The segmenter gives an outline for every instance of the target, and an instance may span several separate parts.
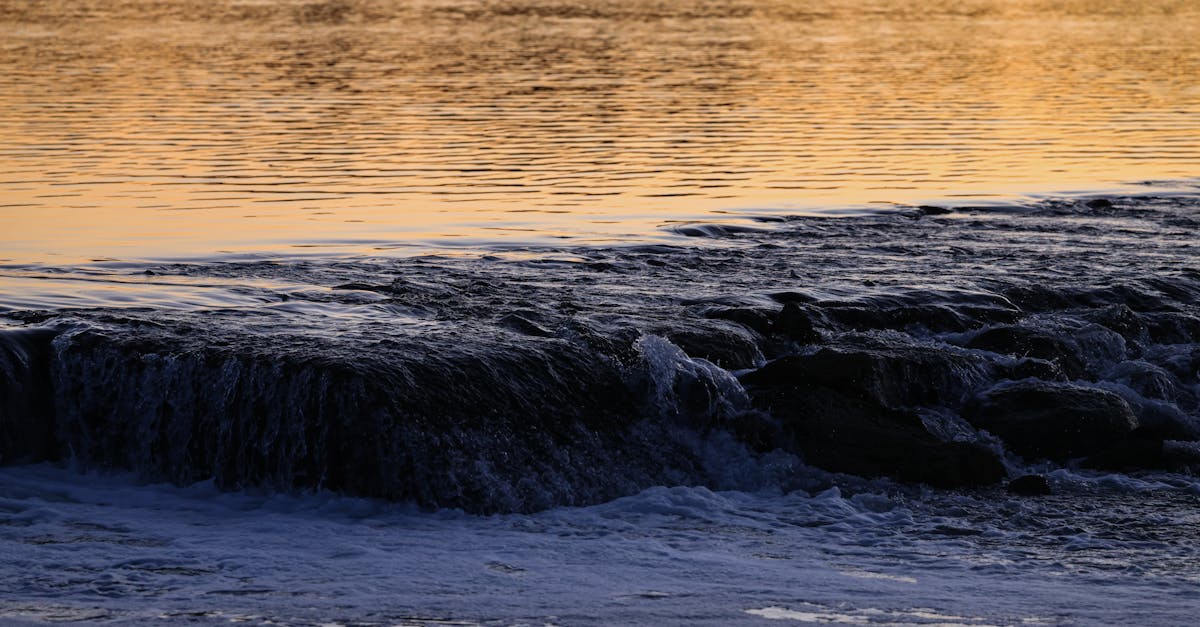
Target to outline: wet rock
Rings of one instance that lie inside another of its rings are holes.
[[[1138,342],[1145,338],[1148,332],[1148,326],[1142,316],[1124,304],[1107,307],[1093,312],[1089,318],[1094,322],[1103,326],[1119,334],[1129,342]]]
[[[953,308],[947,306],[934,304],[924,305],[910,305],[882,308],[860,305],[833,304],[826,307],[830,317],[840,325],[856,330],[891,329],[900,329],[917,326],[937,332],[959,332],[967,330],[975,326],[972,320],[961,315]]]
[[[785,291],[768,294],[771,299],[781,304],[796,303],[804,304],[816,302],[817,298],[814,296],[803,292],[793,291]]]
[[[1200,474],[1200,442],[1193,441],[1187,442],[1167,440],[1163,442],[1163,453],[1168,468],[1177,472],[1185,472],[1193,474]]]
[[[869,399],[884,406],[894,408],[934,404],[956,404],[962,401],[976,385],[986,379],[987,364],[983,360],[949,351],[918,346],[890,346],[884,347],[854,348],[850,347],[824,348],[812,354],[783,357],[744,377],[743,382],[752,385],[822,385],[853,398]]]
[[[1189,349],[1184,349],[1160,362],[1165,368],[1182,381],[1200,381],[1200,346],[1194,346]]]
[[[1009,493],[1021,496],[1033,496],[1048,495],[1052,493],[1051,489],[1046,479],[1040,475],[1024,475],[1012,480],[1007,484],[1006,489]]]
[[[746,330],[730,325],[714,326],[668,331],[664,334],[670,341],[684,351],[689,357],[705,359],[723,368],[737,370],[749,368],[761,362],[763,358],[755,338]]]
[[[1096,453],[1126,438],[1138,425],[1137,419],[1128,403],[1121,397],[1109,391],[1069,384],[1030,380],[999,386],[985,393],[964,409],[964,417],[973,425],[1000,437],[1012,451],[1030,459],[1046,458],[1060,461]]]
[[[1174,402],[1177,397],[1178,384],[1176,378],[1161,368],[1150,363],[1139,361],[1126,361],[1117,365],[1110,374],[1109,378],[1126,386],[1144,398],[1157,400]]]
[[[964,345],[969,348],[1022,358],[1033,358],[1045,360],[1054,364],[1069,378],[1080,378],[1086,374],[1086,365],[1079,356],[1080,352],[1079,346],[1070,340],[1042,330],[1010,325],[997,327],[983,331],[972,338]]]
[[[1113,207],[1113,203],[1107,199],[1101,198],[1097,198],[1088,201],[1085,203],[1088,208],[1098,210],[1109,209]]]
[[[1167,458],[1164,454],[1163,440],[1159,439],[1141,438],[1135,438],[1110,446],[1095,454],[1088,456],[1081,464],[1086,468],[1120,471],[1126,471],[1144,469],[1155,469],[1170,470]]]
[[[700,480],[691,449],[672,439],[673,428],[645,419],[618,363],[583,346],[560,341],[516,342],[491,333],[472,343],[445,341],[429,343],[413,337],[373,346],[370,351],[330,338],[291,340],[294,350],[281,351],[262,336],[222,334],[229,346],[214,348],[214,337],[197,334],[150,336],[162,342],[156,349],[150,339],[134,342],[127,336],[89,331],[58,342],[46,379],[54,382],[56,459],[69,456],[83,468],[131,469],[152,480],[187,484],[210,479],[223,490],[257,486],[288,491],[320,488],[353,495],[415,502],[423,506],[459,508],[476,513],[533,511],[558,505],[596,503],[650,486]]]
[[[815,343],[821,341],[821,336],[814,321],[815,316],[809,308],[796,303],[787,303],[779,313],[772,328],[774,332],[803,344]]]
[[[964,332],[988,324],[1014,322],[1020,315],[1019,310],[1003,296],[987,293],[949,292],[915,292],[905,294],[885,293],[845,302],[825,302],[820,305],[831,320],[839,325],[858,330],[920,328],[936,332]]]
[[[0,463],[29,462],[51,459],[56,453],[53,390],[49,376],[50,344],[56,332],[48,327],[0,331]]]
[[[1043,359],[1023,358],[1007,364],[1003,363],[996,365],[997,375],[1001,379],[1020,380],[1032,378],[1048,381],[1060,381],[1068,379],[1056,364]]]
[[[951,214],[954,210],[949,208],[927,205],[922,205],[917,208],[921,215],[928,216],[934,216]]]
[[[1154,401],[1131,401],[1127,399],[1138,420],[1139,426],[1132,435],[1139,437],[1146,437],[1167,440],[1189,440],[1200,439],[1200,428],[1176,407],[1170,404]]]
[[[945,442],[930,434],[916,414],[887,408],[870,398],[854,398],[822,385],[800,383],[794,385],[750,386],[748,390],[757,404],[779,422],[781,439],[778,445],[786,450],[800,454],[809,463],[828,470],[869,477],[883,476],[945,488],[993,484],[1004,476],[1003,465],[993,452],[978,444],[966,442]]]
[[[1060,310],[1072,308],[1078,306],[1075,291],[1039,285],[1014,285],[1004,291],[1004,295],[1021,309],[1028,312],[1036,312]]]
[[[1192,343],[1200,341],[1200,317],[1184,313],[1174,312],[1157,312],[1144,314],[1143,318],[1147,326],[1147,334],[1152,342],[1162,344],[1177,344]]]
[[[724,308],[707,311],[704,316],[711,319],[719,319],[734,322],[741,325],[762,335],[770,334],[772,323],[772,319],[768,314],[758,309],[746,308]]]
[[[1194,473],[1200,470],[1200,442],[1162,439],[1149,432],[1135,433],[1129,440],[1112,446],[1084,460],[1082,466],[1089,468],[1127,472],[1137,470],[1162,470],[1174,472]]]

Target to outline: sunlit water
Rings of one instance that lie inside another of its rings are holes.
[[[1200,176],[1200,5],[1183,1],[834,1],[439,0],[409,3],[363,0],[200,1],[3,0],[0,14],[0,258],[16,261],[206,257],[221,253],[353,253],[536,242],[606,243],[659,238],[663,222],[713,217],[717,212],[797,213],[962,197],[1006,199],[1044,192],[1105,191],[1145,180]]]

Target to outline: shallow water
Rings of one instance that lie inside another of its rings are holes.
[[[456,512],[423,513],[407,507],[322,494],[305,497],[217,492],[209,483],[182,488],[140,484],[125,476],[83,477],[56,467],[0,469],[0,544],[6,553],[0,621],[175,624],[435,625],[777,624],[944,625],[1185,624],[1193,620],[1200,598],[1197,593],[1200,516],[1195,505],[1200,485],[1172,478],[1144,481],[1060,472],[1051,477],[1061,496],[1030,501],[996,491],[964,494],[890,493],[866,484],[853,494],[834,489],[813,493],[714,492],[703,488],[657,488],[590,508],[563,508],[529,516],[470,517]]]
[[[444,0],[410,3],[357,0],[249,1],[0,1],[0,109],[0,257],[16,261],[206,257],[219,253],[368,252],[507,243],[609,243],[658,237],[655,228],[669,220],[711,218],[725,212],[817,212],[962,197],[1014,200],[1031,194],[1118,191],[1135,182],[1200,176],[1200,7],[1179,0],[1047,2],[817,1],[798,4],[773,0],[635,2],[619,0]]]

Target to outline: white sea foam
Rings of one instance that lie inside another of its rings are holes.
[[[1163,480],[1132,485],[1143,507],[1105,508],[1104,480],[1060,473],[1055,483],[1082,482],[1089,492],[1049,500],[1021,500],[994,493],[913,500],[901,494],[824,492],[818,494],[717,492],[703,488],[661,487],[589,508],[559,508],[533,515],[471,516],[453,511],[422,512],[410,506],[324,494],[297,496],[251,492],[223,493],[204,483],[182,488],[140,484],[128,476],[79,475],[63,468],[44,465],[0,469],[0,622],[222,623],[347,624],[718,624],[770,622],[913,625],[984,625],[1094,623],[1184,624],[1194,618],[1198,602],[1194,495]],[[1148,527],[1171,528],[1171,542],[1155,542],[1129,528],[1134,514]]]

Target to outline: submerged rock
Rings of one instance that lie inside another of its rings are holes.
[[[1004,477],[1004,467],[993,452],[976,443],[943,441],[928,432],[916,414],[887,408],[869,396],[855,397],[823,385],[801,380],[790,383],[769,383],[760,379],[758,385],[749,385],[748,390],[756,402],[779,421],[783,448],[801,454],[807,462],[828,470],[863,476],[888,476],[902,481],[919,482],[939,487],[957,487],[992,484]]]
[[[884,406],[895,408],[934,404],[956,404],[964,399],[977,384],[984,380],[988,366],[983,360],[950,351],[927,347],[896,345],[897,346],[824,348],[812,354],[788,356],[774,361],[744,378],[746,384],[775,386],[800,384],[825,386],[853,398],[868,399]]]
[[[190,344],[182,337],[161,337],[162,343],[131,343],[118,336],[87,332],[59,338],[47,371],[55,389],[53,442],[57,458],[70,456],[85,467],[133,469],[150,478],[185,484],[211,479],[221,488],[256,486],[285,490],[327,489],[354,495],[413,501],[423,506],[461,508],[470,512],[533,511],[557,505],[596,503],[667,482],[698,481],[692,452],[672,440],[666,424],[643,421],[618,365],[584,346],[549,339],[527,338],[520,343],[422,344],[416,340],[373,346],[369,352],[328,339],[307,342],[301,350],[283,352],[254,336],[225,336],[237,348]]]
[[[1022,496],[1031,496],[1048,495],[1053,492],[1044,476],[1031,474],[1019,477],[1012,480],[1007,484],[1006,489],[1009,493]]]
[[[814,315],[807,307],[793,302],[784,305],[783,309],[779,312],[772,329],[775,333],[804,344],[814,343],[820,340],[821,336],[814,321]]]
[[[1047,331],[1011,325],[1007,325],[986,330],[973,337],[964,345],[968,348],[977,349],[1020,358],[1033,358],[1047,361],[1053,364],[1069,378],[1078,378],[1086,374],[1086,365],[1079,356],[1080,352],[1079,347],[1069,340]]]
[[[1061,461],[1100,452],[1115,443],[1123,441],[1139,425],[1134,412],[1125,400],[1112,392],[1077,385],[1030,380],[996,387],[979,397],[965,409],[964,416],[971,424],[999,436],[1013,452],[1032,459],[1046,458]]]
[[[680,348],[690,357],[701,358],[727,369],[743,369],[751,367],[762,360],[762,355],[752,333],[736,325],[724,325],[714,322],[707,325],[696,325],[690,328],[667,331],[665,335],[674,344]]]
[[[1116,444],[1086,458],[1081,465],[1087,468],[1120,471],[1143,469],[1169,469],[1168,459],[1164,454],[1163,441],[1158,439],[1134,438],[1129,441]]]
[[[49,375],[50,343],[55,331],[45,328],[31,328],[0,333],[0,463],[38,461],[54,458],[56,451],[52,388]]]
[[[731,307],[711,310],[705,313],[705,317],[712,319],[718,319],[734,322],[762,335],[766,335],[770,333],[772,325],[772,317],[767,313],[758,309],[738,307]]]
[[[1135,432],[1135,436],[1128,441],[1114,445],[1083,460],[1083,467],[1116,471],[1147,470],[1162,470],[1178,472],[1195,472],[1200,466],[1200,443],[1165,440],[1145,434]]]
[[[1144,317],[1125,305],[1121,304],[1107,307],[1097,310],[1089,316],[1091,320],[1119,334],[1130,343],[1140,341],[1147,336],[1149,329]]]

